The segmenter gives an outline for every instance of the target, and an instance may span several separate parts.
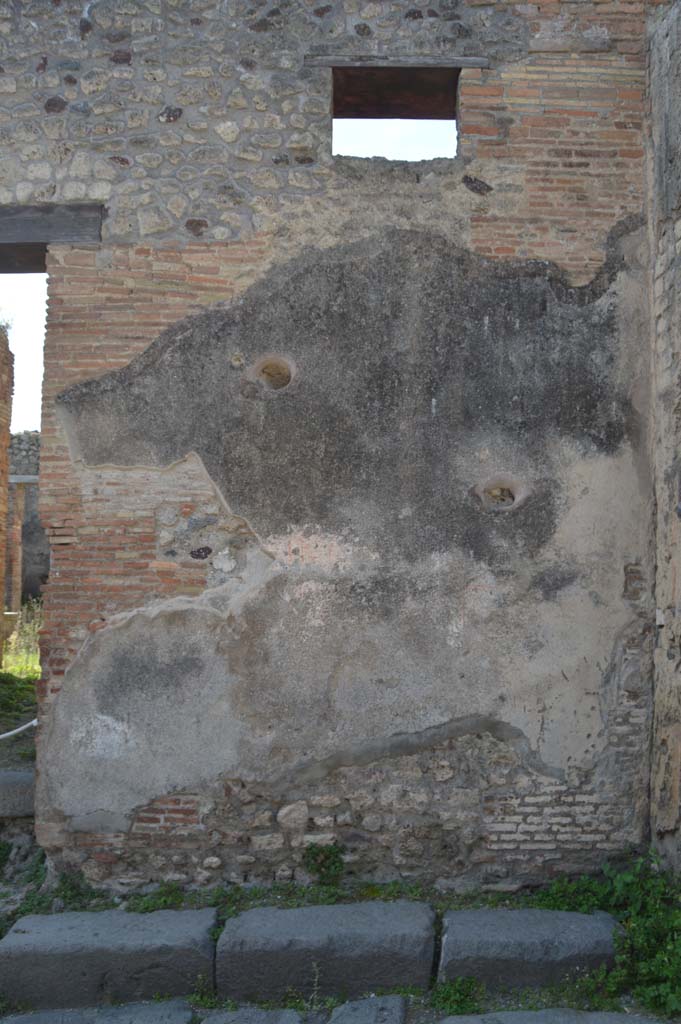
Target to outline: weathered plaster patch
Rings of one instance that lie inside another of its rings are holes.
[[[268,274],[229,309],[204,313],[169,330],[124,370],[73,387],[59,397],[58,407],[74,456],[90,464],[164,464],[195,450],[214,481],[263,536],[281,536],[312,523],[321,534],[355,537],[383,558],[411,557],[457,545],[488,562],[535,555],[552,535],[559,513],[560,483],[546,457],[551,438],[572,440],[597,452],[614,453],[629,435],[630,403],[618,380],[615,321],[607,290],[615,275],[614,268],[591,286],[574,289],[548,264],[492,264],[432,234],[389,231],[376,238],[301,258]],[[471,491],[490,476],[498,451],[479,475],[461,475],[461,460],[474,438],[492,433],[505,450],[503,470],[516,478],[523,499],[505,516],[480,506]],[[276,351],[298,368],[288,387],[272,391],[234,366],[229,353],[243,352],[246,368],[257,363],[264,351]],[[531,480],[517,473],[518,463],[526,463]]]
[[[285,535],[272,535],[263,539],[263,545],[277,560],[288,567],[316,567],[330,571],[346,571],[354,567],[359,568],[379,559],[379,555],[363,546],[359,543],[360,537],[339,536],[318,531],[312,525],[298,530],[291,530]]]
[[[613,760],[613,728],[625,719],[630,743],[646,731],[644,687],[631,697],[623,681],[634,677],[633,645],[642,639],[623,594],[623,566],[644,560],[646,484],[631,448],[641,439],[626,385],[630,345],[614,307],[630,276],[622,256],[613,257],[593,285],[578,290],[547,264],[489,264],[435,236],[390,231],[381,237],[302,259],[269,274],[232,307],[209,311],[172,328],[124,370],[62,394],[59,406],[84,491],[108,510],[146,510],[155,522],[157,558],[199,580],[199,595],[153,602],[111,619],[88,641],[68,671],[46,730],[53,763],[42,785],[46,808],[78,829],[115,832],[146,827],[136,816],[168,794],[215,799],[216,833],[225,778],[281,804],[323,783],[356,812],[375,773],[418,772],[414,759],[439,757],[436,773],[477,787],[478,799],[517,771],[525,786],[581,787]],[[274,812],[264,807],[257,822],[246,814],[240,826],[260,844],[247,857],[288,848],[278,832],[260,832]],[[458,855],[466,863],[482,836],[461,793],[445,829],[471,827]],[[268,352],[296,370],[282,387],[274,387],[251,372]],[[619,762],[607,779],[615,809],[609,831],[622,825],[619,795],[639,766],[620,771]],[[413,800],[430,822],[444,796],[427,784]],[[406,829],[397,812],[374,811],[366,831]],[[396,865],[420,855],[412,835],[390,853]],[[71,724],[80,716],[86,723],[79,751],[71,749]],[[320,813],[316,836],[332,836],[339,823]],[[99,735],[103,715],[116,720],[110,749]],[[612,637],[622,631],[630,654],[612,655]],[[483,771],[480,750],[494,749],[495,770]],[[344,790],[353,771],[362,776],[355,796]],[[430,837],[441,844],[444,825]]]

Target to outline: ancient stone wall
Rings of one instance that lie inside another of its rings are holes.
[[[8,489],[5,559],[5,605],[7,612],[18,613],[21,607],[22,593],[22,569],[23,561],[22,538],[22,530],[25,508],[25,490],[23,485],[10,482]]]
[[[653,450],[657,499],[657,562],[656,593],[658,620],[655,659],[656,714],[652,750],[653,773],[652,804],[653,837],[668,860],[677,869],[681,867],[681,847],[679,843],[681,767],[681,689],[679,685],[681,646],[679,575],[679,526],[681,514],[681,486],[679,401],[681,344],[681,9],[674,5],[661,11],[650,25],[651,183],[650,195],[651,233],[656,256],[653,264],[654,414]]]
[[[39,472],[40,454],[40,433],[36,431],[25,431],[10,435],[10,472],[11,476],[37,477]]]
[[[49,573],[49,545],[46,534],[39,517],[38,502],[38,480],[40,457],[40,433],[36,431],[25,431],[11,436],[10,445],[10,477],[15,479],[10,487],[21,488],[23,495],[23,509],[18,526],[18,541],[21,549],[20,584],[20,599],[38,598]],[[16,541],[8,542],[8,558],[11,551],[16,549]]]
[[[644,188],[646,11],[640,3],[357,3],[96,2],[11,5],[0,37],[3,203],[102,201],[107,210],[101,246],[50,246],[40,508],[53,549],[47,590],[39,761],[38,835],[53,859],[110,884],[133,885],[164,876],[187,880],[300,878],[305,843],[342,841],[349,869],[366,876],[441,878],[454,885],[506,886],[600,864],[606,856],[647,841],[652,639],[652,519],[648,437],[648,256]],[[412,164],[332,157],[330,108],[332,55],[485,57],[491,66],[460,71],[457,158]]]

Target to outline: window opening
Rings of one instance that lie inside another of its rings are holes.
[[[459,69],[448,67],[333,67],[333,132],[332,153],[338,156],[383,157],[388,159],[414,161],[455,157],[457,148],[456,101]]]
[[[0,273],[0,322],[6,322],[10,349],[14,356],[14,390],[12,404],[11,430],[13,434],[25,431],[40,430],[41,401],[43,370],[43,355],[47,294],[47,273]]]

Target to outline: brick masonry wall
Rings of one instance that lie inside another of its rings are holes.
[[[177,471],[87,469],[71,458],[53,400],[65,387],[129,364],[168,325],[211,304],[233,301],[268,270],[313,246],[325,248],[385,225],[436,229],[490,260],[553,260],[574,286],[590,281],[603,268],[610,232],[641,220],[644,204],[645,4],[633,2],[468,3],[454,16],[452,4],[404,5],[357,4],[349,0],[319,15],[316,2],[283,17],[269,10],[255,20],[234,4],[234,22],[247,24],[238,59],[233,51],[238,33],[216,32],[218,5],[204,4],[198,16],[175,4],[165,21],[151,2],[95,6],[83,25],[81,7],[66,1],[50,12],[48,37],[42,4],[3,8],[0,137],[11,149],[0,173],[0,202],[102,200],[108,210],[101,247],[50,246],[41,469],[41,515],[52,544],[51,575],[46,589],[41,696],[43,724],[75,654],[113,616],[165,597],[198,595],[206,586],[205,565],[165,559],[159,551],[159,508],[176,521],[216,509],[215,490],[201,466],[188,458]],[[649,698],[644,685],[650,632],[645,566],[641,591],[630,595],[632,626],[618,639],[616,659],[624,681],[607,713],[608,758],[595,775],[573,769],[562,782],[538,773],[526,754],[488,736],[451,739],[428,750],[342,770],[321,785],[293,785],[282,793],[232,778],[217,792],[162,794],[140,809],[125,834],[71,833],[42,806],[38,825],[41,842],[94,879],[133,884],[173,875],[185,880],[299,878],[302,843],[339,837],[358,873],[414,876],[452,863],[488,885],[511,885],[559,870],[582,870],[645,835]],[[329,71],[301,68],[301,54],[309,51],[490,53],[494,67],[461,74],[459,113],[460,150],[456,160],[415,168],[330,158]]]
[[[472,246],[488,256],[538,258],[558,261],[579,282],[591,279],[603,262],[603,237],[614,223],[641,209],[642,191],[644,72],[640,60],[630,61],[617,54],[574,55],[562,53],[536,55],[523,64],[491,71],[464,72],[461,88],[461,143],[464,154],[470,151],[478,161],[488,161],[497,177],[499,167],[517,169],[520,186],[514,202],[500,208],[492,204],[475,212],[471,218]]]
[[[40,481],[41,514],[51,544],[51,571],[45,594],[45,628],[43,636],[43,663],[51,692],[58,692],[63,672],[89,633],[115,612],[134,607],[146,599],[174,592],[193,593],[201,581],[200,565],[194,562],[191,570],[156,564],[156,534],[152,523],[157,496],[152,497],[145,517],[134,503],[127,516],[112,515],[105,500],[84,502],[65,440],[54,415],[54,397],[68,385],[123,366],[146,347],[164,327],[209,304],[230,299],[249,284],[267,261],[272,241],[266,236],[246,244],[194,245],[182,250],[121,247],[103,250],[53,247],[48,260],[49,285]],[[183,503],[186,515],[198,498],[190,489]]]

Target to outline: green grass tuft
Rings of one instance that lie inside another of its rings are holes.
[[[3,655],[3,672],[24,680],[34,681],[40,678],[41,673],[39,643],[39,635],[43,625],[42,602],[38,599],[30,599],[22,605],[18,618],[16,628],[5,644]]]
[[[483,1012],[484,1006],[485,990],[482,983],[473,978],[458,978],[453,980],[439,983],[432,989],[429,1000],[430,1006],[434,1009],[448,1015],[478,1014]]]
[[[185,905],[186,893],[177,883],[161,883],[157,889],[147,894],[133,894],[127,899],[126,910],[130,912],[143,913],[149,913],[164,909],[180,909]]]

